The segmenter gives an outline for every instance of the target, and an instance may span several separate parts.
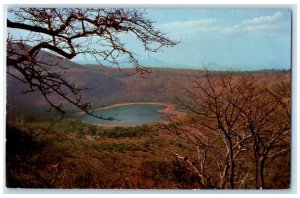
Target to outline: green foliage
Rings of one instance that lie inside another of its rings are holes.
[[[83,130],[83,128],[87,127],[85,126],[87,125],[80,120],[72,120],[68,122],[67,123],[67,129],[73,131]]]
[[[98,130],[97,126],[93,125],[91,125],[87,128],[89,128],[89,131],[91,135],[96,135],[96,134]]]
[[[59,131],[66,131],[74,133],[76,133],[77,137],[81,138],[83,135],[88,134],[94,136],[102,137],[107,138],[116,138],[133,137],[137,137],[150,136],[157,135],[157,133],[150,127],[146,125],[131,127],[122,127],[104,128],[100,126],[95,125],[83,122],[80,120],[64,120],[57,122],[53,127],[54,130]]]
[[[68,125],[66,126],[67,130],[68,130],[76,133],[76,137],[80,139],[84,136],[85,130],[86,127],[87,129],[87,125],[80,120],[72,120],[66,123]]]
[[[110,129],[104,129],[97,134],[98,135],[101,137],[114,138],[132,137],[141,137],[148,134],[153,133],[150,128],[141,126],[136,126],[138,127],[114,127]]]
[[[76,130],[76,137],[80,139],[83,137],[84,133],[82,130],[78,130],[77,132]]]

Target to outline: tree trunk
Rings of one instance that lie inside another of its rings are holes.
[[[255,189],[259,189],[260,188],[259,183],[260,168],[259,163],[258,157],[256,152],[255,148],[253,149],[255,160]]]
[[[229,144],[230,148],[229,146],[230,152],[229,158],[230,162],[230,179],[229,177],[230,181],[229,179],[230,183],[230,188],[233,189],[234,189],[234,174],[235,166],[233,156],[234,156],[233,154],[233,150],[232,141],[229,137]]]
[[[265,162],[266,158],[264,156],[260,161],[260,188],[263,189],[265,188],[265,183],[264,178],[265,180],[264,176]]]

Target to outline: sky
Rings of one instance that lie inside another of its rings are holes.
[[[157,53],[145,53],[143,48],[138,41],[128,40],[128,47],[136,52],[141,63],[150,63],[156,66],[161,66],[187,68],[199,68],[208,67],[209,69],[240,70],[282,69],[289,69],[291,66],[291,12],[287,9],[223,9],[219,8],[213,9],[205,9],[179,8],[167,9],[158,8],[154,9],[147,9],[146,17],[152,20],[157,28],[166,34],[169,38],[181,42],[174,47],[170,48],[164,48]],[[80,57],[76,59],[80,61]]]
[[[287,9],[272,9],[268,8],[256,9],[243,9],[217,8],[213,9],[189,8],[152,8],[147,10],[145,17],[155,22],[154,26],[173,40],[180,41],[175,47],[163,48],[158,53],[146,53],[140,42],[131,38],[123,37],[123,41],[127,44],[127,47],[136,53],[141,64],[151,64],[151,66],[159,66],[189,68],[199,68],[208,67],[209,69],[242,70],[281,69],[287,69],[291,68],[291,12]],[[79,63],[94,63],[93,59],[80,56],[77,56],[72,60]]]
[[[156,27],[173,39],[181,41],[176,47],[164,49],[164,52],[156,54],[151,54],[151,57],[170,63],[174,63],[188,67],[196,67],[207,66],[243,70],[272,69],[287,69],[291,67],[291,12],[287,9],[219,9],[150,9],[147,16],[156,22]]]

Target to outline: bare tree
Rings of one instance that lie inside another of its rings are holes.
[[[212,77],[210,72],[206,72],[205,77],[193,81],[194,88],[186,89],[190,101],[185,101],[178,99],[181,103],[192,115],[190,119],[182,124],[177,124],[170,118],[170,124],[165,127],[180,138],[179,139],[194,144],[198,159],[198,165],[194,164],[194,169],[199,172],[203,186],[212,186],[216,188],[236,188],[236,184],[242,181],[242,175],[246,176],[245,170],[246,168],[246,162],[240,156],[249,149],[249,144],[251,137],[244,129],[245,126],[241,114],[241,108],[249,101],[247,96],[252,88],[253,84],[253,80],[246,80],[243,78],[235,78],[230,74],[226,74],[221,77]]]
[[[64,110],[62,104],[52,99],[55,96],[59,96],[64,100],[74,105],[88,114],[95,116],[92,111],[90,102],[84,102],[80,95],[81,88],[74,83],[66,80],[64,74],[67,67],[40,55],[41,50],[46,50],[59,56],[63,59],[71,59],[79,54],[88,55],[95,58],[98,62],[105,61],[118,66],[120,58],[127,57],[128,61],[141,73],[149,72],[149,69],[141,66],[135,56],[135,53],[129,50],[125,42],[120,37],[125,34],[134,36],[139,40],[144,47],[145,51],[156,52],[163,46],[173,46],[177,43],[169,39],[162,33],[153,26],[153,22],[144,16],[146,12],[142,10],[111,8],[113,9],[103,8],[13,8],[8,10],[7,28],[16,29],[27,33],[25,37],[19,36],[13,30],[9,35],[7,41],[7,73],[28,85],[29,89],[25,93],[37,91],[41,93],[48,103],[53,108],[58,112],[63,114]]]
[[[177,137],[180,144],[186,143],[180,154],[179,148],[168,149],[198,176],[202,187],[207,188],[265,188],[265,171],[267,167],[272,167],[271,161],[289,151],[290,139],[290,91],[289,83],[283,81],[270,87],[266,85],[261,85],[250,75],[235,75],[226,73],[213,77],[218,73],[207,72],[204,77],[193,81],[194,87],[186,89],[187,95],[185,99],[177,99],[189,113],[190,117],[185,120],[175,120],[169,117],[169,123],[163,126],[164,129],[172,133]]]
[[[241,109],[245,118],[247,125],[247,130],[251,133],[253,144],[252,148],[253,150],[255,169],[255,188],[260,189],[265,188],[265,169],[268,161],[269,163],[275,158],[289,151],[290,127],[290,86],[281,79],[280,82],[273,87],[269,88],[259,88],[252,90],[248,97],[249,97],[248,103]]]

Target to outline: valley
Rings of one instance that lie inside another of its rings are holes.
[[[210,122],[198,117],[196,109],[189,109],[187,105],[195,103],[194,99],[189,95],[189,91],[197,93],[197,83],[207,83],[206,71],[202,70],[153,68],[151,73],[143,75],[136,73],[134,69],[121,69],[92,65],[73,65],[70,62],[65,74],[68,80],[80,87],[89,88],[82,91],[82,98],[91,102],[94,111],[109,117],[117,118],[111,121],[105,121],[94,118],[88,118],[79,110],[64,102],[59,98],[53,98],[57,102],[62,102],[67,113],[62,120],[54,111],[47,112],[50,108],[39,93],[21,94],[27,87],[10,76],[7,76],[7,160],[7,185],[11,187],[34,188],[100,188],[111,189],[120,188],[140,189],[216,188],[209,185],[203,186],[196,172],[183,160],[179,156],[188,156],[192,164],[197,163],[197,159],[193,139],[187,139],[199,133],[204,141],[207,137],[201,135],[200,125],[193,125],[201,121]],[[290,83],[290,71],[258,71],[256,72],[231,72],[233,85],[241,79],[247,80],[252,79],[258,87],[272,89],[280,80]],[[289,154],[280,156],[273,161],[273,165],[267,167],[266,184],[267,188],[286,188],[290,178],[289,171]],[[229,74],[225,72],[211,71],[209,79],[217,81]],[[209,159],[207,170],[210,174],[216,171],[212,164],[214,159]],[[290,140],[289,136],[285,136],[284,143],[279,147],[286,148]],[[254,188],[249,179],[249,185],[239,187],[244,189]],[[207,131],[210,140],[215,138]],[[254,165],[247,171],[254,172]],[[250,159],[254,158],[249,150]],[[223,143],[218,142],[220,149]],[[119,119],[118,114],[124,116]],[[280,163],[281,159],[287,163]],[[130,122],[125,121],[128,117]],[[133,107],[133,112],[129,109]]]

